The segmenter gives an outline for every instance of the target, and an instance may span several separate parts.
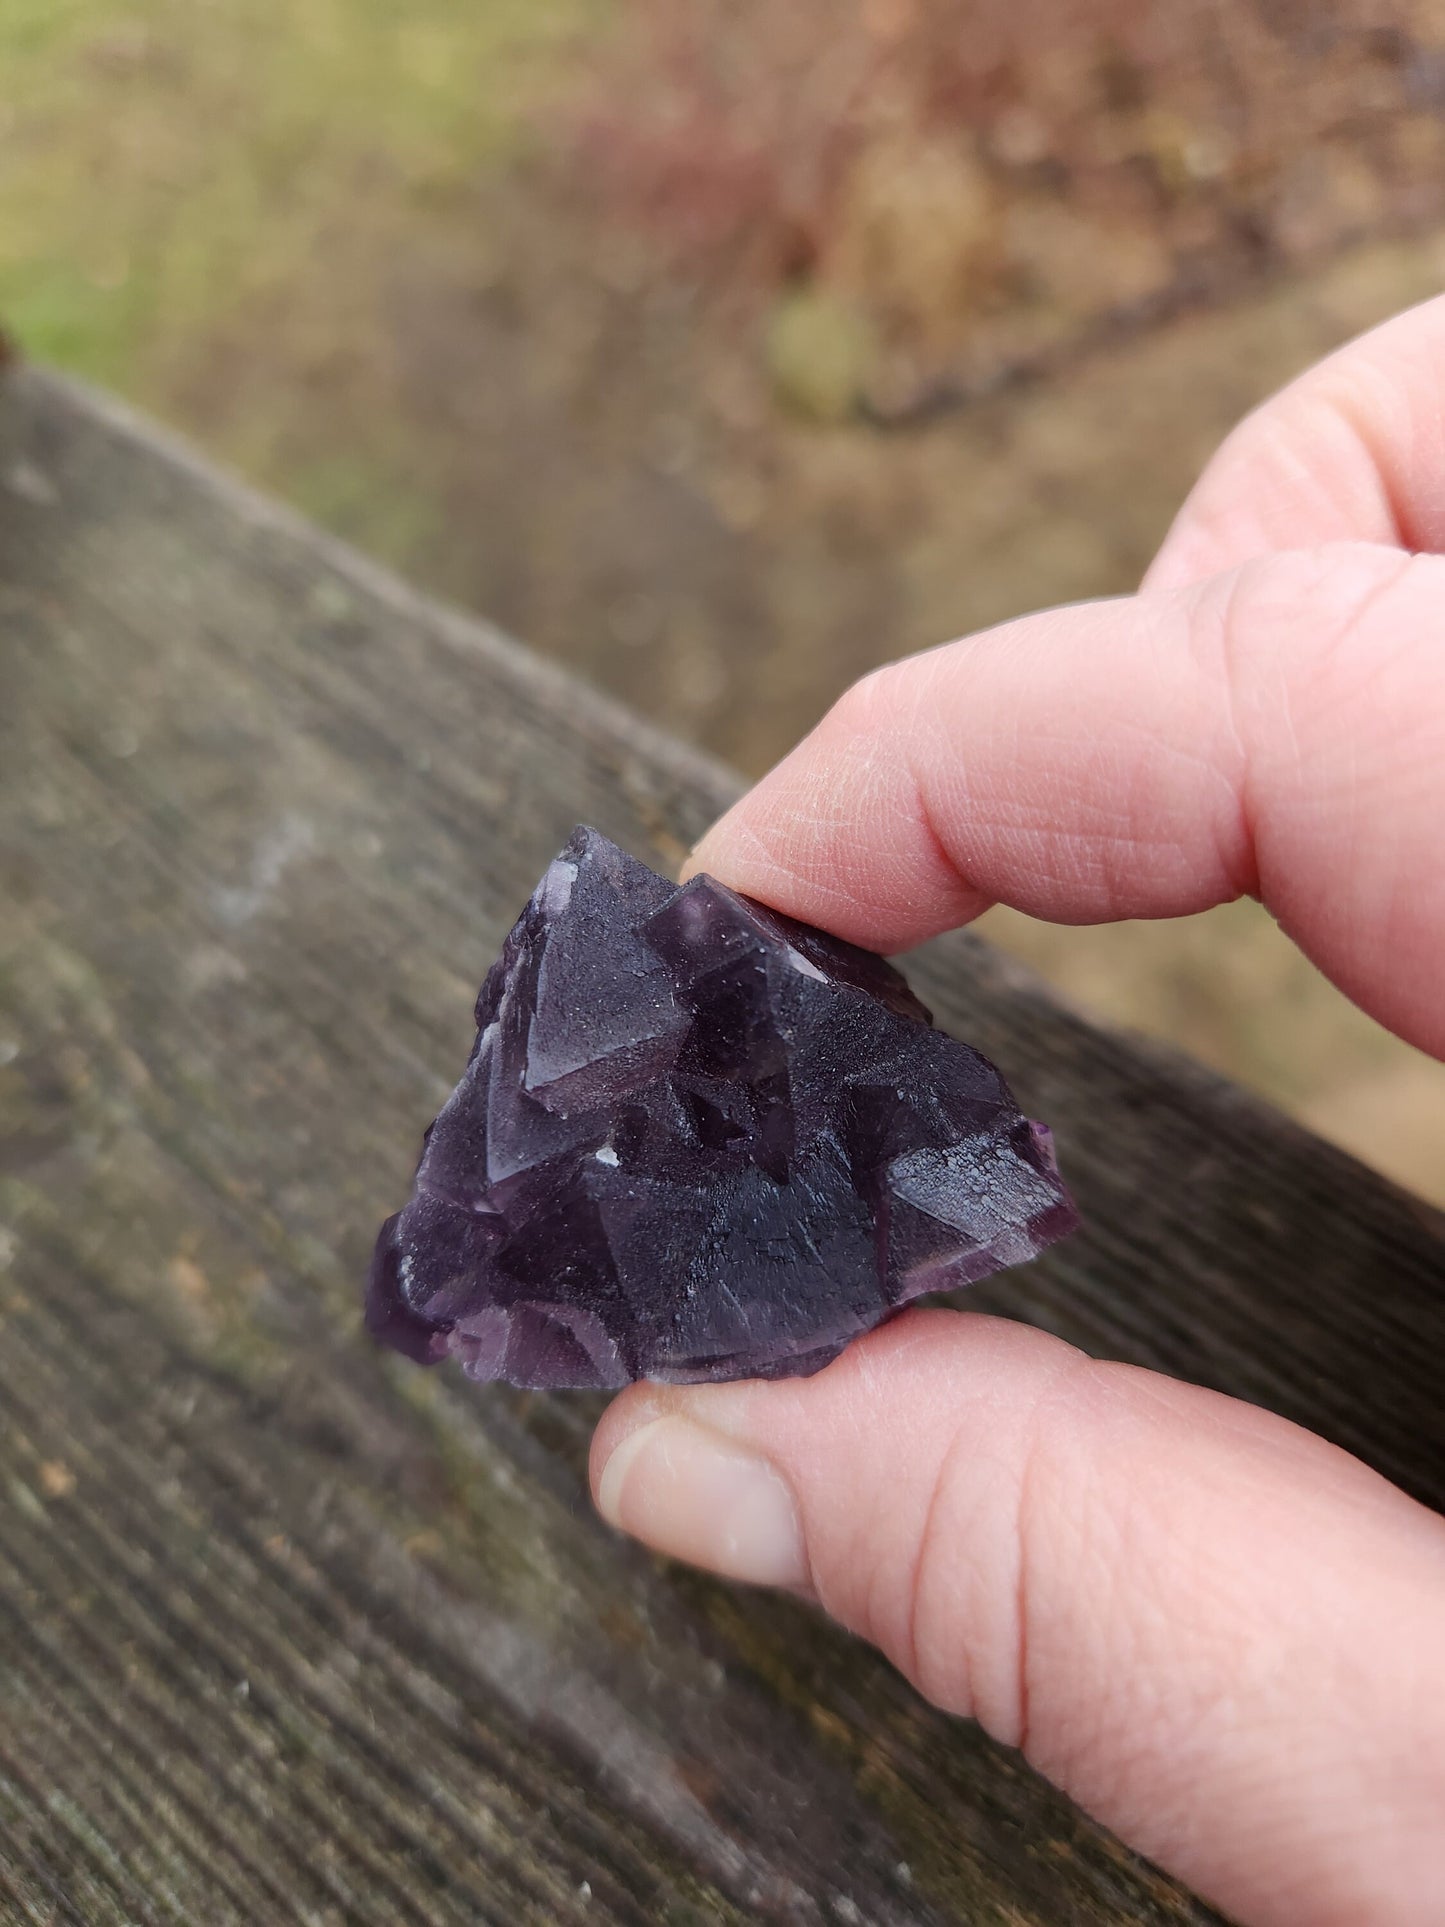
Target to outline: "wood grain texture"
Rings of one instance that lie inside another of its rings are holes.
[[[420,1133],[465,1055],[474,985],[543,865],[579,818],[666,867],[729,797],[733,780],[485,629],[426,603],[101,402],[34,371],[17,374],[0,403],[0,1919],[32,1923],[733,1923],[1203,1923],[1209,1912],[1131,1856],[973,1728],[932,1715],[879,1659],[790,1603],[723,1589],[618,1542],[589,1512],[582,1472],[594,1401],[478,1390],[377,1355],[359,1331],[359,1288],[376,1222],[402,1198]],[[1274,1406],[1334,1436],[1432,1503],[1444,1499],[1445,1226],[1435,1216],[1224,1085],[1089,1029],[974,939],[934,945],[912,973],[944,1023],[999,1057],[1028,1106],[1055,1123],[1090,1225],[1086,1236],[974,1297],[1102,1352],[1162,1366]]]

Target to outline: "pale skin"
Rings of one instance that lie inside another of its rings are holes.
[[[656,1547],[735,1579],[796,1589],[881,1649],[940,1707],[978,1719],[1118,1833],[1251,1927],[1419,1927],[1445,1919],[1445,1523],[1339,1449],[1265,1411],[1137,1368],[1093,1361],[1045,1333],[970,1313],[905,1313],[810,1381],[628,1390],[611,1406],[593,1442],[592,1487],[605,1517]],[[1136,596],[1042,613],[885,668],[850,691],[806,740],[706,835],[690,865],[863,945],[896,952],[1001,902],[1062,924],[1179,915],[1258,895],[1300,947],[1360,1006],[1427,1053],[1445,1051],[1445,299],[1401,316],[1306,374],[1237,429],[1198,483]]]

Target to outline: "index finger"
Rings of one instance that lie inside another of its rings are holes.
[[[1346,993],[1415,1044],[1445,1055],[1445,1002],[1438,994],[1438,960],[1445,945],[1445,869],[1439,850],[1445,801],[1445,559],[1349,542],[1268,557],[1199,585],[1042,613],[883,669],[850,690],[810,736],[705,836],[691,863],[786,912],[877,950],[903,949],[998,902],[1063,923],[1177,916],[1253,893]]]

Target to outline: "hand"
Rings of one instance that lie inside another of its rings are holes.
[[[601,1512],[652,1545],[733,1578],[798,1589],[880,1648],[940,1707],[976,1718],[1135,1846],[1256,1927],[1439,1922],[1445,1915],[1445,1523],[1343,1452],[1266,1411],[1132,1367],[1092,1360],[1043,1332],[976,1315],[914,1310],[860,1341],[813,1380],[625,1392],[601,1422],[592,1459]],[[1426,1051],[1445,1049],[1445,301],[1400,318],[1317,368],[1240,427],[1207,470],[1137,596],[1047,612],[883,669],[848,692],[810,737],[708,833],[692,865],[857,943],[898,950],[1001,902],[1062,923],[1173,916],[1257,894],[1305,951],[1359,1004]]]

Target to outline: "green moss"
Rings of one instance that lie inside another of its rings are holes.
[[[536,89],[558,47],[595,9],[595,0],[494,0],[470,8],[426,0],[223,0],[203,8],[184,0],[2,0],[0,51],[10,109],[0,141],[0,303],[17,320],[33,353],[113,365],[117,314],[123,312],[131,349],[193,323],[260,279],[304,270],[308,241],[325,222],[369,217],[355,196],[359,175],[368,174],[372,206],[436,187],[509,154],[524,137]]]

